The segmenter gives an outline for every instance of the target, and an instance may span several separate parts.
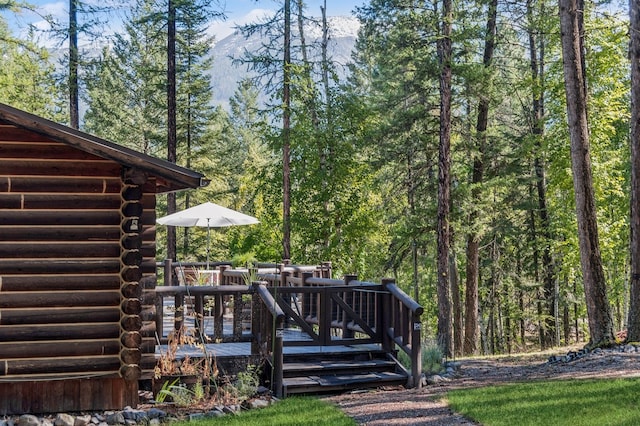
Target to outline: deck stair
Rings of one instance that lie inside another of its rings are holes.
[[[382,350],[374,350],[334,351],[325,347],[322,352],[312,352],[297,354],[285,354],[283,368],[283,395],[333,392],[354,389],[372,388],[384,386],[406,385],[408,378],[407,372]]]

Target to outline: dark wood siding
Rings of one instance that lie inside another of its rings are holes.
[[[125,396],[110,396],[101,403],[80,404],[87,409],[119,408],[120,403],[135,405],[137,396],[130,384],[121,383],[123,353],[132,351],[122,345],[123,333],[137,331],[124,324],[124,303],[142,295],[128,294],[122,289],[155,274],[155,179],[146,176],[131,204],[122,193],[132,188],[127,182],[124,168],[118,163],[92,155],[35,133],[0,123],[0,362],[0,401],[7,391],[8,381],[34,380],[21,386],[25,393],[42,380],[55,388],[59,380],[77,377],[90,378],[91,383],[80,380],[66,380],[70,392],[88,387],[98,388],[103,380],[111,388],[124,392]],[[148,374],[153,365],[153,339],[152,320],[142,323],[142,374]],[[125,220],[138,216],[141,233],[133,238],[127,234]],[[55,402],[33,401],[31,411],[48,411]],[[139,272],[133,275],[123,272],[123,264],[138,268]],[[0,414],[11,412],[12,408],[0,405]],[[127,317],[140,316],[141,312],[126,312]],[[11,404],[24,406],[24,401]],[[50,391],[41,394],[51,396]]]

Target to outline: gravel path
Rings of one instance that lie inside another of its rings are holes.
[[[613,351],[602,351],[570,362],[546,363],[549,354],[524,356],[464,359],[460,361],[458,376],[450,381],[417,389],[391,388],[368,391],[357,391],[324,398],[334,403],[360,425],[426,425],[437,426],[460,425],[473,425],[477,424],[450,410],[445,399],[447,391],[454,389],[478,387],[499,384],[533,380],[552,379],[585,378],[640,377],[640,352],[628,353]],[[557,349],[555,354],[566,354],[567,350]]]

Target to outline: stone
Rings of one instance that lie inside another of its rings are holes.
[[[154,407],[150,409],[149,409],[146,414],[151,419],[161,419],[167,416],[166,412],[160,409]]]
[[[257,390],[256,388],[256,393],[259,395],[264,395],[270,393],[270,389],[263,386],[258,386]]]
[[[258,409],[267,407],[270,405],[268,401],[263,399],[255,399],[250,402],[250,408],[254,409]]]
[[[56,426],[74,426],[75,424],[75,420],[74,416],[64,413],[59,413],[56,417],[54,424]]]
[[[141,422],[143,419],[147,417],[147,413],[143,410],[133,409],[130,407],[125,407],[125,409],[122,413],[123,416],[125,420],[131,420],[137,423],[137,422]]]
[[[450,380],[440,375],[435,374],[437,375],[432,375],[427,377],[427,384],[432,385],[434,385],[440,383],[449,381]]]
[[[122,413],[120,412],[115,412],[117,413],[109,414],[106,418],[106,423],[109,425],[116,425],[125,424],[125,419]]]
[[[80,415],[75,418],[74,426],[86,426],[90,424],[92,416],[90,415]]]
[[[206,416],[209,417],[215,417],[213,418],[221,417],[225,415],[222,411],[215,409],[217,410],[212,410],[206,413]]]
[[[40,425],[40,421],[37,416],[25,414],[19,417],[17,424],[17,426],[38,426]]]
[[[189,421],[193,421],[197,420],[202,419],[206,416],[205,415],[204,413],[193,413],[188,415],[188,419]]]

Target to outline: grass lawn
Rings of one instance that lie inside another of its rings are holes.
[[[448,392],[447,397],[450,407],[455,411],[486,426],[513,425],[521,426],[538,425],[550,426],[555,425],[585,426],[589,425],[600,426],[609,425],[622,426],[640,425],[640,379],[605,379],[532,382],[454,391]]]
[[[355,422],[331,404],[314,398],[306,397],[288,397],[266,408],[250,410],[237,415],[228,415],[218,418],[209,418],[195,421],[177,422],[171,425],[176,426],[240,425],[245,426],[292,426],[297,425],[304,426],[308,425],[325,426],[356,426]]]

